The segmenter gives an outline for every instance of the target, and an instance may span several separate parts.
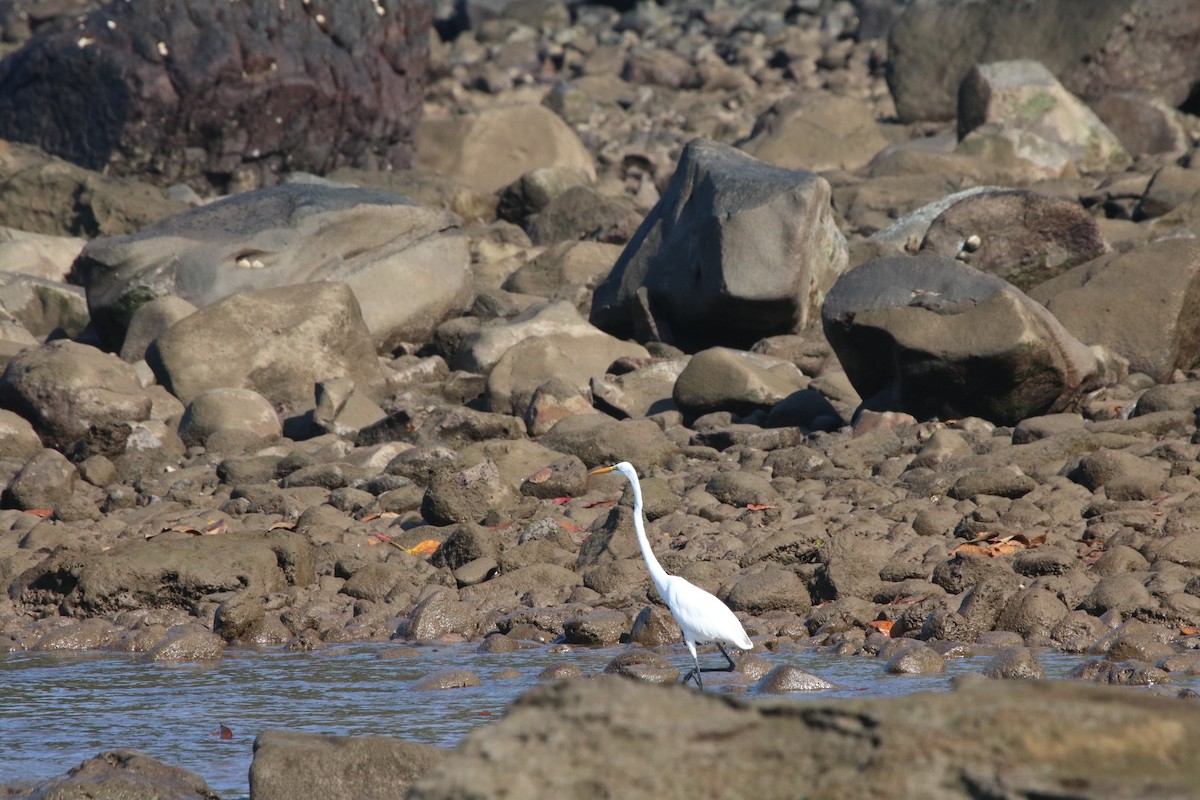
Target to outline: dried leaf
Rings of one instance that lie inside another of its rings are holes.
[[[746,506],[747,509],[751,511],[760,511],[770,509],[777,509],[778,507],[773,505],[753,503],[748,503]]]
[[[982,545],[969,542],[955,547],[950,553],[951,556],[959,555],[965,553],[970,553],[982,556],[989,557],[993,555],[990,548],[986,544]]]
[[[610,499],[608,500],[603,500],[597,501],[590,503],[584,505],[584,508],[588,508],[588,509],[599,506],[610,506],[615,505],[617,501],[614,499]]]
[[[51,517],[54,513],[53,509],[48,509],[38,508],[36,509],[26,509],[25,513],[26,513],[45,518]]]
[[[574,498],[568,497],[556,497],[552,499],[553,503],[557,505],[563,505],[571,501]]]
[[[440,542],[436,540],[423,540],[413,547],[405,551],[413,555],[424,556],[432,555],[440,545]]]
[[[222,519],[218,519],[205,527],[199,531],[199,535],[216,535],[223,534],[228,532],[228,525],[226,520]]]
[[[296,521],[280,520],[273,523],[269,526],[268,531],[279,530],[277,529],[295,530],[296,526]]]
[[[889,620],[877,620],[866,623],[868,626],[873,628],[891,638],[895,621]]]
[[[583,532],[585,529],[566,521],[559,521],[560,526],[569,532],[576,533]]]
[[[1200,628],[1190,627],[1180,627],[1180,634],[1185,636],[1189,636],[1193,635],[1200,634]]]
[[[540,484],[551,478],[553,474],[553,470],[549,467],[544,467],[536,472],[527,479],[527,482],[534,484]]]
[[[233,733],[231,729],[223,724],[219,726],[219,738],[223,740],[229,740],[233,739]]]

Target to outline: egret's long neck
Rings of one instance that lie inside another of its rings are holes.
[[[662,594],[668,575],[657,559],[650,546],[643,522],[643,503],[640,488],[636,483],[631,481],[630,485],[634,498],[634,524],[639,545],[653,582],[658,590]]]

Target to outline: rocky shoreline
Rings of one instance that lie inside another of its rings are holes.
[[[313,649],[350,641],[464,641],[492,653],[548,646],[633,644],[612,670],[651,681],[678,680],[676,664],[660,655],[680,640],[641,563],[622,482],[587,470],[626,459],[640,470],[653,543],[665,567],[721,596],[761,648],[809,647],[879,660],[881,672],[927,674],[968,653],[994,653],[989,678],[1038,678],[1040,648],[1088,655],[1079,679],[1172,694],[1171,675],[1200,673],[1200,288],[1199,12],[1186,3],[1112,2],[1074,26],[1069,3],[810,2],[586,4],[517,0],[376,6],[395,26],[376,30],[346,3],[319,19],[281,8],[279,26],[367,25],[368,74],[387,61],[405,78],[393,103],[361,109],[354,135],[391,143],[306,153],[289,168],[285,131],[264,142],[188,140],[189,159],[147,162],[146,153],[184,140],[115,131],[105,164],[54,157],[55,140],[0,142],[0,359],[0,583],[0,651],[114,650],[162,661],[218,660],[229,645]],[[20,102],[19,69],[59,47],[146,61],[120,74],[149,76],[192,58],[182,35],[130,56],[120,43],[145,20],[81,1],[78,16],[1,16],[12,51],[0,67],[0,109]],[[812,688],[802,675],[766,672],[752,650],[726,688],[778,693]],[[238,17],[192,21],[221,27],[253,55]],[[198,78],[178,104],[212,102]],[[139,114],[161,115],[158,95]]]

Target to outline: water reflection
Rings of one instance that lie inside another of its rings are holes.
[[[0,726],[6,751],[0,762],[0,783],[55,776],[106,749],[133,748],[198,773],[226,799],[248,794],[248,773],[254,737],[264,729],[283,728],[342,735],[389,735],[441,746],[453,746],[469,731],[498,717],[509,703],[536,682],[540,670],[566,659],[588,673],[601,670],[622,648],[554,653],[546,647],[496,655],[475,653],[473,644],[411,648],[392,644],[365,644],[304,653],[228,650],[222,660],[208,664],[170,665],[140,662],[124,654],[0,653]],[[891,695],[947,688],[949,676],[984,669],[987,658],[952,660],[945,675],[915,677],[885,676],[879,660],[830,656],[816,652],[760,653],[768,661],[794,664],[838,684],[838,689],[803,697]],[[451,668],[468,668],[482,680],[479,687],[437,691],[415,691],[412,685],[432,672]],[[1065,675],[1080,659],[1048,653],[1039,656],[1050,677]],[[232,740],[218,737],[221,724],[233,731]],[[682,666],[687,655],[680,649],[678,663]]]

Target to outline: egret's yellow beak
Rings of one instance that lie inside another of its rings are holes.
[[[594,475],[607,473],[611,472],[615,470],[615,466],[608,466],[604,467],[601,467],[594,469],[589,472],[590,475]]]

